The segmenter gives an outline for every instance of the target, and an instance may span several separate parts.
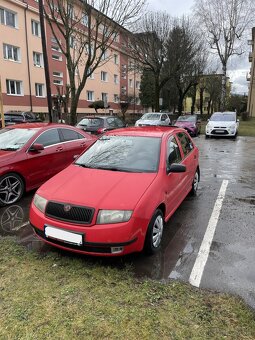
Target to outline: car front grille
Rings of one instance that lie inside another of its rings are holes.
[[[61,220],[73,223],[86,224],[90,224],[92,220],[94,213],[94,209],[92,208],[87,207],[70,205],[65,203],[61,203],[49,201],[47,205],[46,210],[45,212],[46,216],[59,220]]]

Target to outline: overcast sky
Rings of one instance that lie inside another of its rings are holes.
[[[246,74],[249,72],[251,64],[248,61],[248,55],[247,53],[241,57],[236,57],[230,60],[228,67],[229,72],[228,73],[232,82],[232,92],[243,94],[244,93],[248,93],[248,83],[246,79]],[[158,11],[164,11],[168,13],[172,16],[182,16],[183,14],[188,15],[192,13],[192,7],[194,4],[194,0],[148,0],[149,5],[148,8],[149,10]],[[219,68],[219,73],[221,70]]]

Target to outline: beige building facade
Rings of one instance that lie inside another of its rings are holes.
[[[4,112],[10,110],[29,111],[47,113],[46,87],[41,39],[38,4],[37,0],[1,0],[0,5],[0,72]],[[85,87],[81,93],[77,113],[89,114],[96,112],[88,106],[95,100],[102,100],[110,106],[100,112],[117,114],[120,110],[120,100],[123,95],[135,97],[128,111],[138,113],[143,111],[139,99],[140,80],[141,74],[131,66],[135,62],[128,56],[127,51],[124,47],[122,33],[120,29],[116,43],[112,45],[106,53],[106,59],[87,80]],[[47,45],[47,53],[49,66],[51,91],[53,99],[60,93],[64,94],[68,83],[68,75],[65,58],[55,41],[50,28],[45,19],[45,25]],[[78,66],[76,78],[79,82],[79,74],[82,70]]]
[[[252,32],[252,39],[248,41],[248,43],[251,47],[251,51],[249,53],[249,62],[251,62],[251,66],[250,71],[247,75],[247,80],[249,83],[248,102],[247,106],[247,110],[249,114],[250,117],[255,117],[255,47],[254,49],[255,43],[255,27],[253,27]]]

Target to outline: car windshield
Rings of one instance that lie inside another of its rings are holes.
[[[177,120],[179,122],[195,122],[196,120],[196,116],[192,115],[188,116],[179,116]]]
[[[4,129],[0,130],[0,149],[3,150],[15,151],[20,149],[23,145],[27,143],[30,138],[37,132],[37,129],[20,129],[16,128],[18,129]]]
[[[158,172],[159,157],[160,153],[161,138],[134,136],[103,136],[76,160],[75,164],[85,167],[98,169],[102,169],[115,171],[134,172]]]
[[[85,118],[81,120],[81,121],[77,124],[81,126],[93,127],[97,127],[101,125],[102,123],[102,119],[98,118]]]
[[[141,119],[144,120],[159,120],[160,118],[160,114],[152,113],[147,113],[143,115]]]
[[[210,119],[210,121],[236,121],[236,118],[234,114],[226,114],[221,113],[217,114],[213,114]]]

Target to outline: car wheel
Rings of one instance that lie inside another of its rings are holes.
[[[194,196],[196,195],[198,189],[199,179],[199,172],[197,168],[195,175],[193,179],[192,186],[192,190],[191,188],[190,194]]]
[[[3,206],[11,204],[16,202],[22,197],[24,190],[24,185],[23,181],[20,176],[14,173],[10,173],[5,175],[0,178],[0,206]]]
[[[205,134],[205,138],[208,139],[209,137],[209,135]]]
[[[162,238],[164,225],[164,220],[163,215],[161,210],[157,209],[154,214],[150,222],[149,223],[146,235],[144,246],[144,251],[147,255],[151,255],[155,253],[160,249],[161,245]]]

